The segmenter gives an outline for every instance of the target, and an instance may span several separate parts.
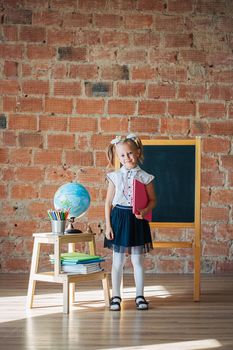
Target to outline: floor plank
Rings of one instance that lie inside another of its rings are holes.
[[[105,350],[131,350],[135,349],[156,350],[187,350],[206,349],[233,350],[233,275],[202,275],[202,289],[201,302],[193,302],[193,275],[146,275],[146,283],[145,294],[151,304],[148,311],[136,311],[134,302],[135,294],[133,275],[124,276],[124,292],[121,312],[110,312],[104,305],[101,283],[91,283],[78,287],[76,295],[77,301],[71,308],[70,315],[62,314],[62,294],[61,285],[38,282],[36,290],[35,307],[29,311],[25,309],[28,279],[27,275],[9,274],[0,274],[0,350],[11,350],[35,349],[68,350]]]

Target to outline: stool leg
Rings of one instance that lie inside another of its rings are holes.
[[[104,279],[102,279],[103,290],[104,292],[105,305],[108,307],[110,306],[110,294],[109,283],[108,274],[106,274]]]
[[[27,299],[27,308],[32,308],[33,306],[33,302],[35,290],[36,283],[35,276],[34,276],[37,272],[38,271],[38,267],[40,251],[40,244],[35,237],[33,248],[33,251],[31,265],[29,281]]]
[[[64,313],[68,314],[69,312],[69,300],[70,302],[69,297],[69,282],[68,278],[64,278],[66,279],[63,282],[63,313]]]

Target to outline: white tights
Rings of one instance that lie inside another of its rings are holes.
[[[112,296],[121,296],[121,292],[120,290],[123,272],[123,267],[125,263],[125,253],[118,253],[113,251],[112,274],[111,272],[112,280]],[[144,269],[143,265],[144,259],[144,255],[142,254],[134,254],[133,249],[135,247],[132,247],[131,261],[133,266],[134,272],[134,277],[136,288],[136,296],[143,296],[144,294]]]

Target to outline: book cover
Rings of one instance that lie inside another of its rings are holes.
[[[136,214],[140,214],[139,210],[142,209],[143,209],[147,206],[148,202],[148,197],[145,184],[142,183],[136,179],[134,179],[133,182],[133,213]],[[150,212],[145,215],[144,219],[149,220],[147,221],[152,221],[152,209]]]

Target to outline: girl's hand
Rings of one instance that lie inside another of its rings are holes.
[[[140,214],[135,214],[135,215],[137,219],[141,219],[141,220],[145,218],[143,217],[147,214],[148,210],[144,209],[140,209],[142,210],[139,210]]]
[[[109,240],[113,240],[114,238],[114,236],[113,231],[111,227],[107,227],[105,233],[105,237]]]

